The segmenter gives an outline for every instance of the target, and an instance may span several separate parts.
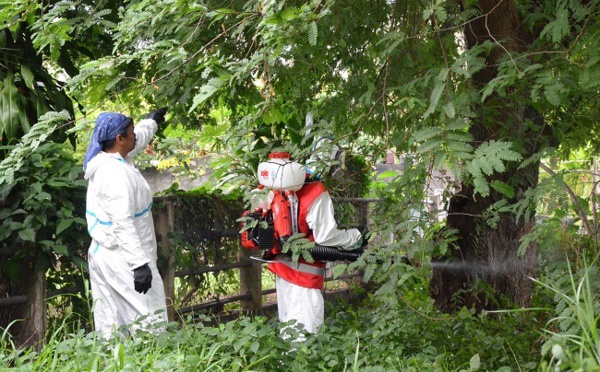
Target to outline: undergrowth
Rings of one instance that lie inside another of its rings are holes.
[[[465,309],[452,317],[435,313],[424,293],[411,300],[411,308],[401,299],[395,307],[381,306],[370,296],[357,305],[337,304],[327,306],[325,323],[319,334],[310,337],[302,344],[287,343],[280,335],[282,325],[275,320],[264,317],[245,317],[216,326],[207,326],[201,323],[170,324],[166,332],[158,334],[140,334],[135,339],[119,337],[103,342],[95,334],[82,331],[72,333],[66,332],[60,327],[48,335],[47,343],[39,353],[29,349],[17,349],[3,337],[0,369],[20,371],[97,371],[101,370],[146,371],[400,371],[519,370],[534,370],[539,358],[539,350],[535,345],[539,336],[529,314],[519,313],[496,316],[475,316]]]
[[[281,332],[288,332],[291,339],[297,339],[297,332],[274,319],[263,316],[244,317],[214,326],[208,317],[189,317],[178,323],[170,323],[163,333],[138,333],[135,338],[116,337],[104,342],[94,332],[78,331],[68,323],[79,320],[75,313],[48,332],[45,344],[38,353],[32,349],[20,349],[10,341],[6,332],[0,334],[0,370],[9,371],[368,371],[597,371],[599,364],[599,343],[597,331],[599,305],[596,266],[592,265],[565,276],[554,269],[553,273],[564,280],[555,280],[548,272],[541,278],[530,309],[511,310],[477,314],[465,308],[452,315],[437,313],[428,295],[426,274],[398,293],[395,298],[386,297],[384,301],[371,288],[355,289],[364,291],[359,302],[327,304],[325,322],[318,335],[306,335],[306,341],[300,344],[286,341]]]

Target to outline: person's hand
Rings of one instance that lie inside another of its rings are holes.
[[[368,229],[368,227],[365,227],[361,232],[361,239],[362,239],[360,247],[361,248],[363,249],[367,247],[369,243],[369,241],[371,237],[371,233]]]
[[[152,277],[151,269],[149,268],[148,263],[135,269],[134,270],[134,286],[135,290],[139,293],[146,294],[151,287]]]
[[[147,119],[151,119],[155,121],[158,125],[162,124],[165,120],[165,116],[168,110],[168,108],[167,107],[163,107],[156,110],[151,111],[146,117]]]
[[[364,247],[368,242],[364,241],[366,240],[362,234],[360,234],[355,242],[349,248],[343,249],[349,251],[362,250]]]

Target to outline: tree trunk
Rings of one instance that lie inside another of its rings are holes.
[[[484,213],[488,207],[504,197],[493,191],[486,197],[474,194],[473,185],[464,184],[461,189],[451,198],[448,213],[447,226],[459,231],[455,249],[446,257],[433,257],[430,293],[438,309],[445,312],[451,312],[463,306],[474,308],[478,311],[513,305],[528,306],[533,284],[530,278],[535,276],[536,262],[536,246],[532,243],[522,255],[518,254],[520,238],[530,232],[535,222],[534,212],[527,220],[523,215],[518,221],[513,214],[503,213],[497,223],[489,223]],[[509,93],[504,97],[493,96],[475,110],[478,114],[470,129],[475,147],[490,140],[519,141],[521,154],[526,158],[538,150],[542,139],[549,139],[552,135],[544,132],[543,119],[537,111],[523,104],[527,91]],[[497,75],[497,63],[501,57],[506,58],[508,53],[523,51],[533,39],[522,23],[514,3],[510,1],[480,0],[478,5],[482,15],[466,25],[465,34],[469,49],[487,40],[498,44],[488,55],[482,55],[486,60],[486,68],[473,77],[473,85],[481,89]],[[522,169],[518,169],[518,164],[511,164],[505,173],[495,175],[488,180],[496,179],[512,186],[516,196],[508,202],[517,202],[527,190],[538,185],[538,162]]]
[[[0,292],[3,297],[19,299],[13,304],[0,307],[0,328],[9,332],[18,347],[34,347],[39,351],[43,345],[47,323],[45,270],[40,268],[32,255],[21,258],[18,269],[22,274],[18,283],[12,280],[0,269]],[[25,301],[20,301],[21,297]]]
[[[430,290],[437,306],[441,311],[450,312],[464,306],[474,308],[478,311],[494,309],[514,304],[528,306],[532,289],[531,278],[535,276],[536,258],[536,246],[532,243],[521,257],[518,253],[520,238],[531,231],[534,223],[534,216],[525,221],[522,216],[518,221],[510,214],[503,214],[497,225],[491,228],[484,218],[471,216],[476,215],[481,216],[486,207],[490,205],[491,199],[472,198],[473,187],[465,187],[451,199],[447,223],[449,228],[455,228],[459,230],[457,245],[458,249],[452,251],[450,257],[434,258]]]

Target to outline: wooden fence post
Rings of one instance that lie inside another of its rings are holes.
[[[364,231],[368,224],[369,209],[369,205],[368,202],[360,201],[355,204],[356,210],[355,214],[358,225],[358,227],[360,231]]]
[[[249,294],[251,296],[249,300],[240,300],[240,305],[242,310],[256,312],[260,312],[262,305],[262,286],[261,282],[262,272],[262,265],[260,262],[250,259],[254,251],[246,249],[240,245],[238,251],[238,261],[243,262],[250,261],[253,265],[244,267],[240,267],[240,295]]]
[[[367,231],[369,216],[369,202],[365,200],[362,200],[355,204],[356,208],[355,213],[356,221],[357,219],[358,229],[362,232],[360,233],[365,233]],[[362,276],[364,275],[365,269],[361,267],[357,272],[362,275],[352,278],[351,281],[356,284],[360,285],[362,281]],[[367,238],[363,236],[363,239]]]
[[[167,313],[169,321],[175,321],[175,316],[174,299],[175,295],[174,282],[175,277],[174,262],[174,248],[169,235],[174,231],[175,219],[174,204],[174,200],[166,198],[156,198],[158,203],[155,214],[155,228],[157,240],[160,248],[159,256],[165,259],[161,267],[160,266],[167,303]]]

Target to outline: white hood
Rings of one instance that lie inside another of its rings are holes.
[[[100,166],[107,160],[112,158],[123,159],[119,153],[108,153],[100,151],[95,157],[91,159],[87,165],[87,168],[85,172],[84,178],[87,180],[91,179]]]

